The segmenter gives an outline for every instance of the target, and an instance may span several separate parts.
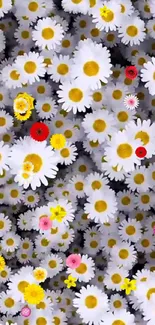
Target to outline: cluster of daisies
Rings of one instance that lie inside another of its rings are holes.
[[[155,126],[155,0],[11,0],[0,0],[0,325],[155,325]]]

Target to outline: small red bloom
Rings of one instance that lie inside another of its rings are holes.
[[[137,77],[138,73],[138,71],[136,67],[134,66],[128,66],[127,68],[126,66],[125,72],[126,78],[133,80]]]
[[[144,158],[147,154],[147,149],[146,151],[145,147],[138,147],[135,152],[135,154],[136,154],[138,158]]]
[[[30,134],[31,136],[34,140],[42,142],[42,141],[46,140],[49,134],[49,129],[47,125],[42,122],[37,122],[33,124],[30,130]]]

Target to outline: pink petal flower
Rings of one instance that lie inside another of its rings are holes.
[[[71,254],[66,260],[66,265],[72,269],[76,269],[81,263],[81,256],[77,254]]]
[[[27,306],[26,306],[24,307],[23,307],[21,311],[21,315],[24,317],[29,317],[31,313],[31,309]]]
[[[50,217],[42,217],[39,222],[39,228],[42,230],[48,230],[52,228],[52,221],[48,218]]]

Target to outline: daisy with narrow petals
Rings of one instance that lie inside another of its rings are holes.
[[[91,219],[95,221],[96,222],[102,223],[110,221],[109,220],[109,218],[114,218],[117,210],[117,203],[114,191],[110,189],[106,189],[104,192],[104,190],[100,191],[101,190],[96,190],[91,196],[87,198],[88,203],[85,203],[84,210],[87,215],[88,213],[88,219]]]
[[[21,72],[22,76],[22,83],[25,84],[28,82],[31,84],[41,79],[39,78],[44,76],[46,71],[44,62],[44,58],[37,53],[33,52],[29,52],[29,54],[25,54],[22,56],[18,56],[15,62],[17,69],[19,68]]]
[[[132,46],[138,44],[138,45],[144,40],[146,35],[145,32],[145,26],[144,21],[139,18],[139,17],[135,15],[133,16],[127,17],[123,20],[123,24],[119,27],[119,35],[117,35],[121,38],[121,42],[125,44],[130,44],[130,46]]]
[[[135,325],[135,319],[134,315],[124,309],[121,310],[117,311],[116,312],[115,310],[113,314],[111,311],[107,313],[106,314],[103,321],[103,325]]]
[[[92,90],[96,89],[101,88],[101,81],[105,83],[107,83],[109,78],[112,73],[111,67],[112,69],[110,54],[109,50],[105,47],[102,46],[102,44],[95,44],[92,40],[88,39],[80,42],[79,43],[77,50],[74,55],[73,61],[74,65],[72,67],[72,73],[74,78],[78,78],[82,84],[88,84],[89,86]]]
[[[103,320],[108,310],[108,298],[106,294],[96,286],[92,285],[87,285],[87,287],[82,287],[79,293],[76,293],[76,297],[73,301],[73,305],[77,308],[77,311],[84,323],[98,325],[101,320]]]
[[[105,155],[108,161],[110,166],[116,166],[119,171],[122,168],[127,172],[134,170],[134,164],[140,165],[140,162],[135,153],[136,148],[141,146],[142,144],[140,140],[138,139],[131,139],[125,131],[118,131],[120,132],[116,133],[114,137],[112,137],[111,141],[109,144],[109,146],[105,148]]]
[[[32,33],[32,37],[35,42],[35,44],[43,49],[47,49],[49,50],[57,48],[55,47],[59,45],[60,45],[61,41],[62,41],[64,32],[62,26],[53,19],[52,19],[48,17],[46,18],[45,18],[38,20],[37,25],[36,25],[34,30]]]
[[[57,165],[59,160],[56,154],[51,147],[46,145],[47,143],[46,141],[38,142],[34,140],[30,137],[26,137],[18,141],[18,143],[14,144],[11,149],[10,154],[9,164],[11,169],[11,174],[16,175],[21,170],[24,163],[31,163],[33,168],[32,173],[33,173],[33,177],[31,182],[31,186],[33,190],[34,190],[41,185],[41,181],[45,185],[49,184],[46,177],[51,178],[55,178],[56,174],[58,170]],[[15,182],[18,182],[18,176],[15,177]],[[24,187],[27,186],[25,183]],[[15,158],[18,157],[18,159]]]
[[[152,61],[148,61],[147,63],[144,63],[143,68],[141,71],[141,79],[144,83],[145,81],[145,88],[148,88],[149,93],[153,96],[155,95],[155,58],[153,57],[152,56]]]

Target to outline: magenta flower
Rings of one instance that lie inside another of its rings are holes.
[[[24,307],[23,307],[21,311],[21,315],[24,317],[29,317],[31,313],[31,309],[27,306],[26,306]]]
[[[70,254],[66,260],[66,265],[72,269],[76,269],[81,263],[81,256],[77,254],[71,254],[71,256]]]
[[[42,217],[39,222],[39,228],[42,230],[48,230],[52,228],[52,222],[48,216],[46,217]]]

